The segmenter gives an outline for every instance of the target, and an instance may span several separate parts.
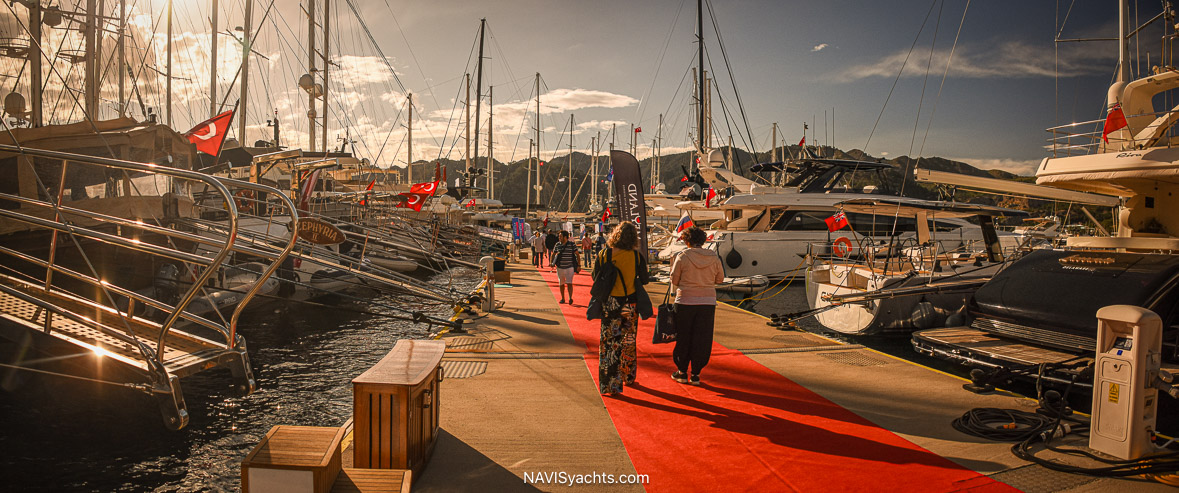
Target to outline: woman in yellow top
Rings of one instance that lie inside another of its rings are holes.
[[[647,283],[647,268],[645,258],[637,252],[638,242],[637,228],[630,221],[623,221],[612,231],[607,242],[608,248],[599,253],[597,264],[593,273],[594,285],[591,289],[592,299],[587,314],[588,319],[601,318],[601,332],[599,350],[599,389],[602,394],[617,395],[621,393],[624,385],[634,384],[637,373],[636,342],[638,319],[641,314],[644,319],[651,316],[651,303],[642,285]]]

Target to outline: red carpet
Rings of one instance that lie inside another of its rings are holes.
[[[672,344],[651,345],[654,317],[639,324],[637,384],[618,398],[604,397],[605,405],[638,473],[650,475],[647,491],[932,491],[1017,491],[926,450],[829,401],[739,353],[716,343],[711,361],[703,373],[704,386],[696,387],[678,384],[668,377],[675,369],[671,359]],[[559,304],[575,338],[587,345],[586,364],[596,383],[598,375],[598,348],[600,321],[586,321],[585,310],[591,280],[587,271],[575,277],[576,305]],[[542,268],[541,274],[558,298],[556,274]]]

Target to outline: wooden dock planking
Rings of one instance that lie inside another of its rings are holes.
[[[996,358],[1024,365],[1033,365],[1043,363],[1057,363],[1076,358],[1075,354],[1024,344],[1010,340],[996,337],[979,330],[968,327],[955,327],[950,328],[922,331],[918,337],[938,342],[952,344]],[[1002,347],[1002,353],[995,350]]]

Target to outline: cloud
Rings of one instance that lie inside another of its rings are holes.
[[[1054,77],[1058,75],[1062,78],[1105,73],[1108,69],[1109,53],[1090,50],[1062,50],[1057,61],[1051,47],[1032,46],[1019,40],[999,43],[970,46],[960,46],[955,53],[949,69],[949,76],[965,78],[1013,78]],[[873,62],[855,65],[835,74],[834,80],[847,82],[875,77],[894,78],[908,55],[907,51],[901,50]],[[907,77],[924,76],[928,52],[923,54],[915,53],[910,56],[903,75]],[[943,71],[950,54],[949,47],[935,50],[929,70],[939,73]]]
[[[830,46],[826,43],[822,43],[815,46],[811,49],[811,52],[817,52],[822,50]]]
[[[1028,176],[1034,175],[1041,161],[1040,159],[1025,160],[1021,160],[1002,158],[984,158],[980,159],[970,158],[946,158],[955,161],[960,161],[980,169],[986,170],[995,169],[1005,171],[1019,175]]]

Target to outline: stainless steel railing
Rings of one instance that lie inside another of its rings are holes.
[[[238,215],[229,190],[221,180],[198,172],[156,165],[56,151],[0,144],[0,153],[8,153],[23,158],[24,164],[36,168],[31,157],[62,162],[60,183],[65,184],[66,163],[78,163],[123,172],[137,172],[202,183],[224,198],[229,213],[228,230],[224,243],[211,259],[170,247],[157,245],[77,226],[64,220],[62,214],[65,210],[61,204],[63,186],[58,184],[57,202],[35,201],[13,194],[0,194],[0,198],[15,200],[24,204],[48,207],[53,213],[53,220],[10,210],[0,210],[0,216],[52,231],[51,253],[56,251],[57,234],[63,233],[182,262],[202,265],[206,267],[171,310],[161,325],[154,354],[150,354],[128,327],[128,336],[135,340],[146,358],[153,359],[157,365],[162,364],[165,350],[172,327],[205,284],[230,254],[237,237]],[[50,254],[46,265],[46,289],[48,289],[54,269],[54,255]],[[83,276],[86,283],[95,284],[109,294],[107,282],[90,276]],[[226,348],[234,348],[237,342],[230,327],[223,331],[227,338]],[[69,212],[90,215],[94,213],[69,207]],[[101,331],[116,337],[108,328],[99,324]],[[147,225],[136,221],[134,227]]]

